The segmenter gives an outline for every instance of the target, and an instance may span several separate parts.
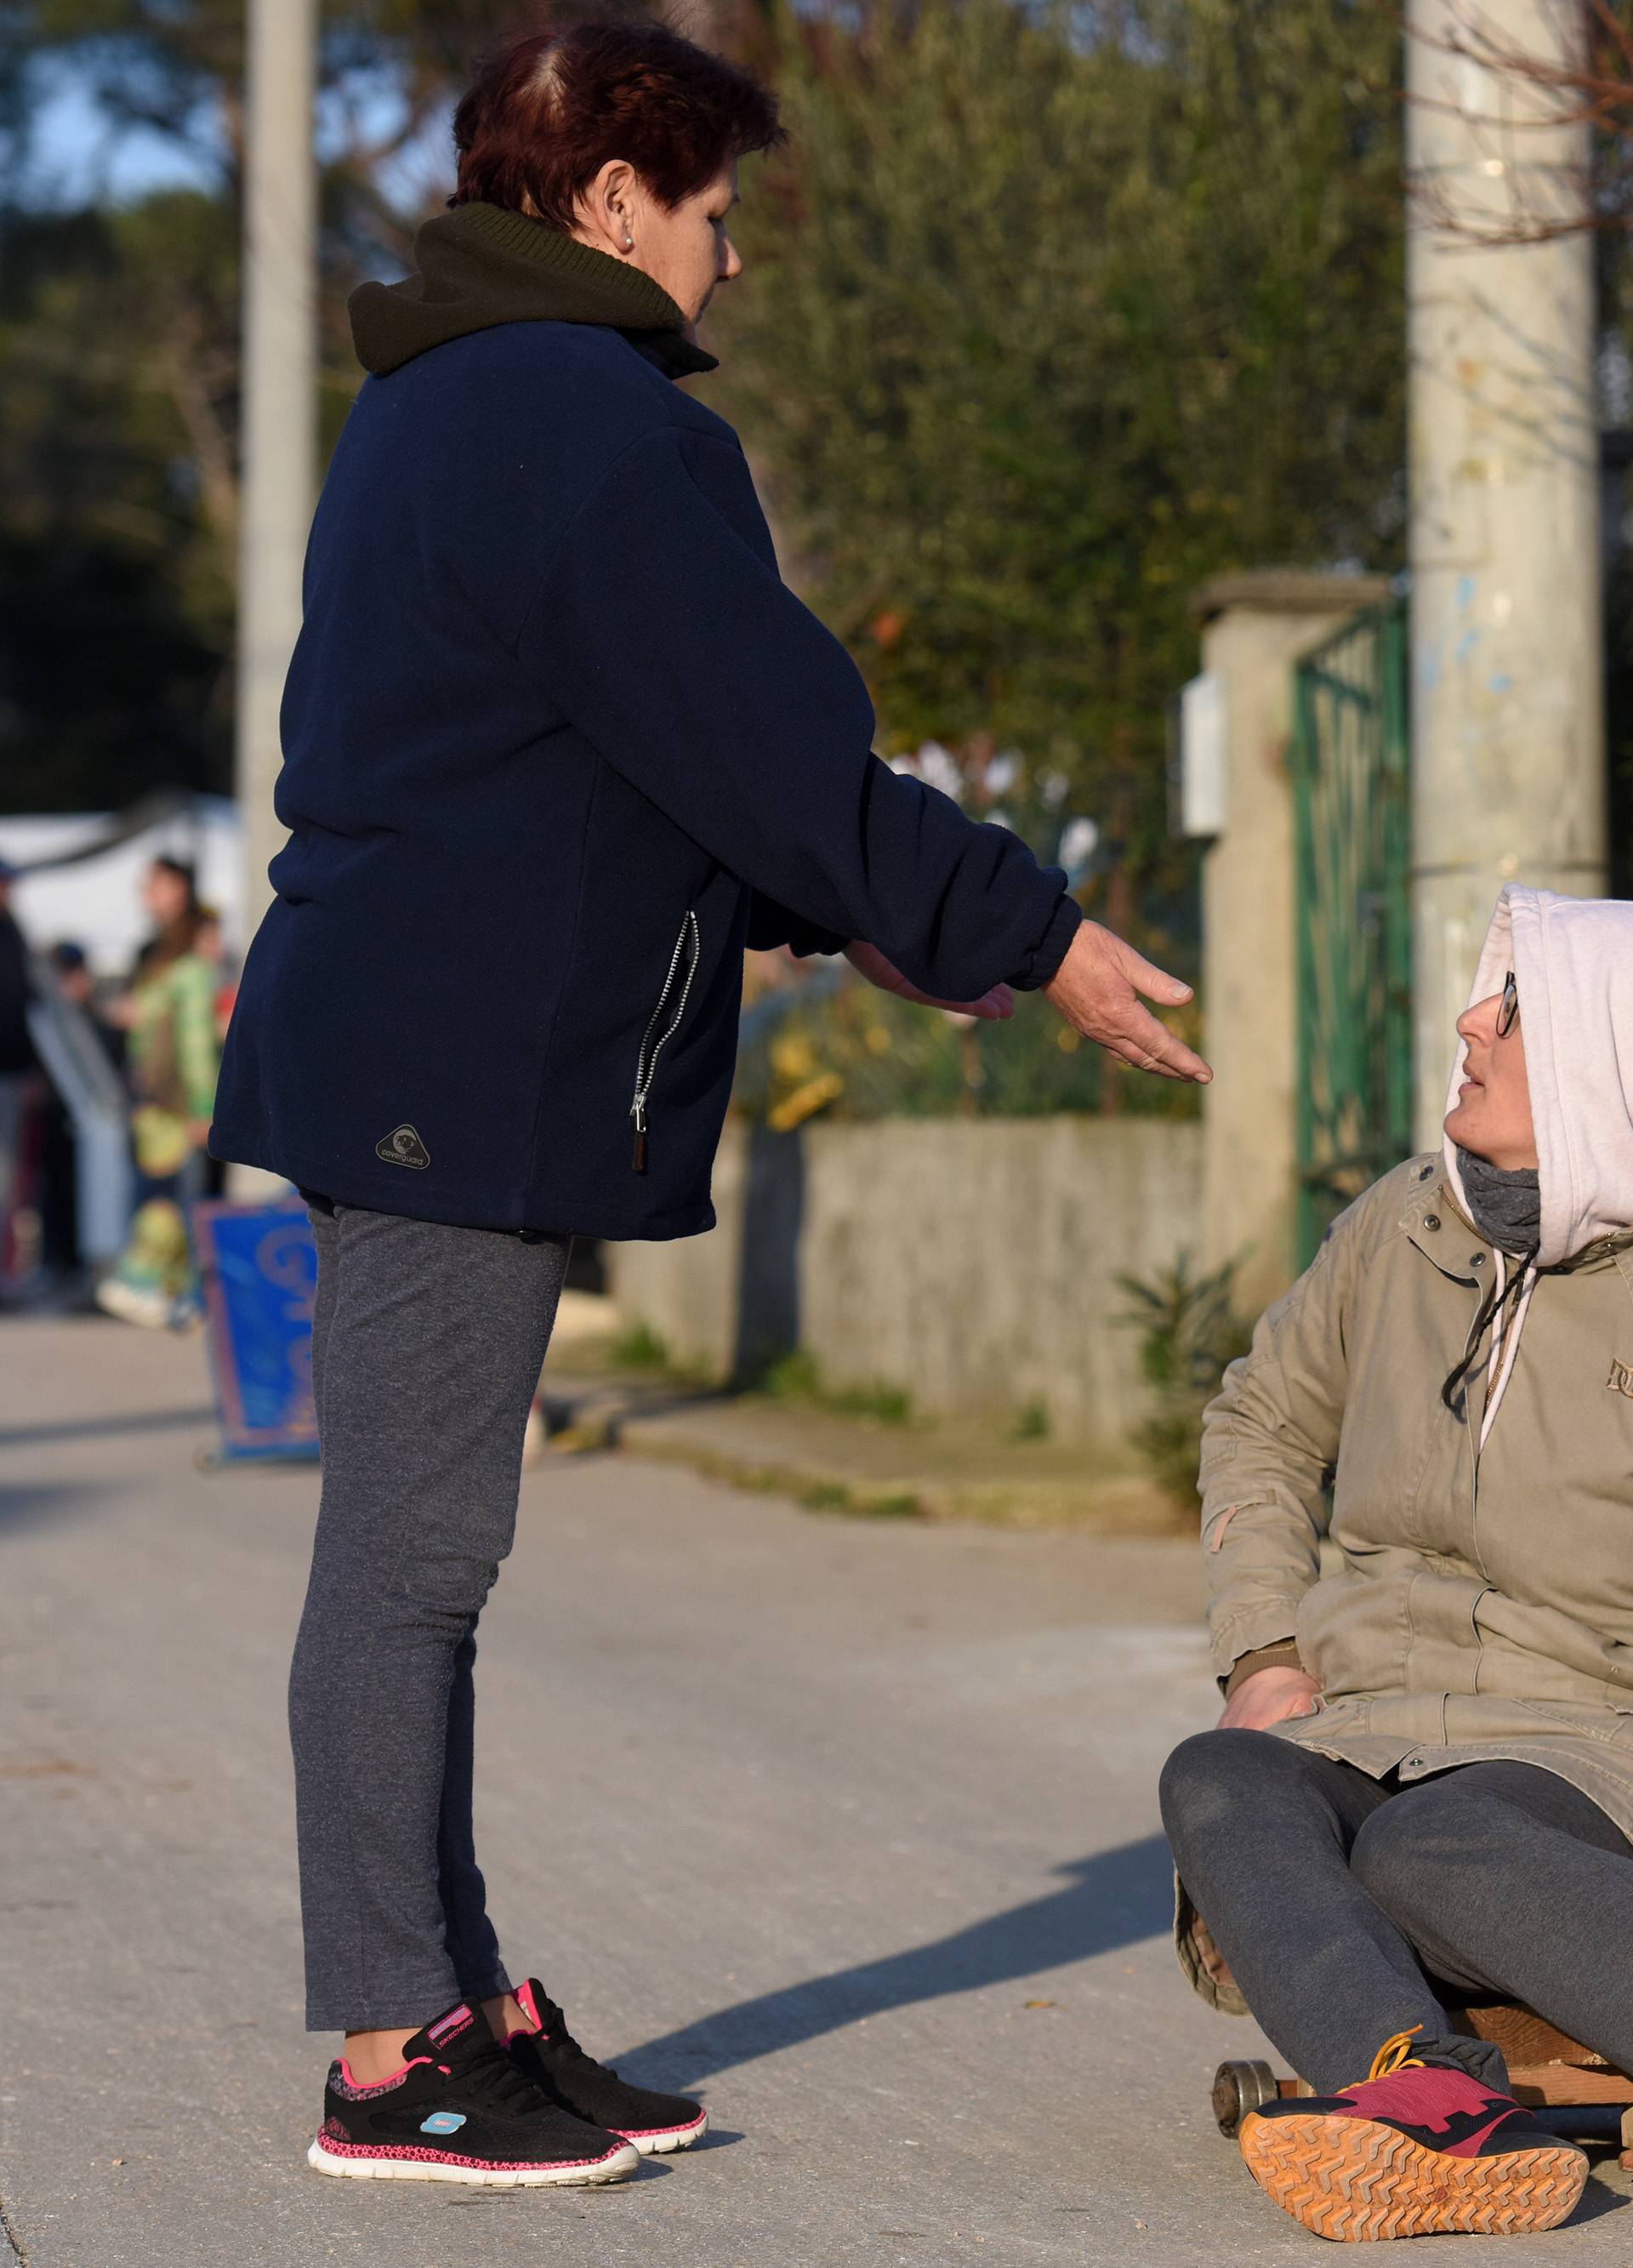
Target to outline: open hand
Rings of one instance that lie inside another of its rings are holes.
[[[1178,1007],[1192,998],[1192,987],[1164,973],[1099,923],[1085,921],[1076,932],[1057,975],[1045,989],[1046,997],[1071,1027],[1133,1066],[1170,1079],[1205,1084],[1212,1079],[1212,1070],[1142,1005],[1139,994],[1167,1007]]]
[[[1267,1729],[1283,1721],[1315,1713],[1319,1706],[1320,1689],[1316,1681],[1302,1670],[1285,1666],[1271,1666],[1246,1677],[1227,1703],[1218,1724],[1221,1729]]]
[[[855,968],[876,988],[911,1003],[989,1020],[1007,1020],[1014,1013],[1014,996],[1009,985],[998,983],[976,1001],[950,1001],[930,996],[913,984],[874,946],[857,939],[845,948],[845,956]]]

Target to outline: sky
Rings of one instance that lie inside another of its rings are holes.
[[[116,136],[82,78],[63,70],[38,77],[42,99],[35,121],[33,159],[26,183],[29,202],[70,210],[90,202],[128,202],[161,188],[210,185],[210,169],[166,137],[147,129],[121,129]]]
[[[131,202],[157,190],[182,187],[214,188],[219,180],[208,158],[151,129],[114,123],[99,107],[87,79],[69,67],[55,66],[36,70],[38,97],[31,162],[20,192],[26,202],[40,208],[72,210],[88,203]],[[388,80],[377,74],[326,92],[320,104],[316,137],[320,150],[327,142],[349,138],[358,119],[371,140],[382,139],[401,111],[398,97]],[[394,160],[384,184],[388,194],[407,205],[422,201],[452,164],[447,127],[439,121],[420,145],[412,145]]]

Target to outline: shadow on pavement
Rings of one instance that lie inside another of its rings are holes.
[[[1036,1974],[1138,1943],[1167,1930],[1172,1912],[1171,1861],[1164,1837],[1154,1836],[1070,1863],[1058,1871],[1069,1878],[1062,1889],[982,1920],[936,1941],[741,2002],[639,2046],[616,2060],[649,2066],[665,2086],[688,2086],[707,2075],[798,2044],[886,2011]]]
[[[711,2125],[702,2137],[692,2146],[688,2154],[695,2157],[709,2151],[735,2146],[746,2139],[742,2130]]]
[[[107,1492],[98,1484],[76,1482],[40,1483],[0,1489],[0,1543],[14,1533],[41,1526],[51,1521],[83,1514],[92,1509],[94,1500]]]
[[[217,1416],[212,1407],[206,1405],[145,1411],[90,1420],[73,1418],[40,1425],[0,1428],[0,1448],[12,1449],[78,1440],[89,1440],[150,1432],[214,1423]]]
[[[1564,2227],[1578,2228],[1633,2204],[1633,2199],[1618,2193],[1595,2176],[1591,2176],[1578,2209]]]

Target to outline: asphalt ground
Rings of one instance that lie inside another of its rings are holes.
[[[762,2268],[833,2263],[1313,2263],[1319,2245],[1262,2198],[1209,2117],[1209,2080],[1219,2056],[1264,2051],[1249,2026],[1210,2015],[1182,1987],[1168,1940],[1169,1882],[1153,1788],[1163,1754],[1217,1707],[1204,1665],[1195,1548],[1167,1542],[823,1516],[629,1455],[552,1460],[526,1476],[519,1541],[487,1616],[479,1677],[481,1852],[513,1967],[541,1973],[588,2045],[650,2082],[697,2091],[715,2122],[708,2145],[614,2191],[506,2193],[323,2180],[304,2166],[329,2045],[303,2034],[283,1683],[317,1492],[310,1472],[207,1472],[195,1460],[214,1438],[201,1345],[99,1322],[0,1324],[0,2234],[28,2268],[308,2268],[308,2263]],[[1629,2183],[1603,2161],[1578,2223],[1548,2239],[1420,2242],[1412,2258],[1633,2262]]]

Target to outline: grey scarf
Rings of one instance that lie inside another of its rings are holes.
[[[1541,1241],[1540,1175],[1535,1169],[1502,1169],[1459,1145],[1457,1155],[1465,1195],[1475,1226],[1497,1249],[1516,1256],[1534,1253]]]

